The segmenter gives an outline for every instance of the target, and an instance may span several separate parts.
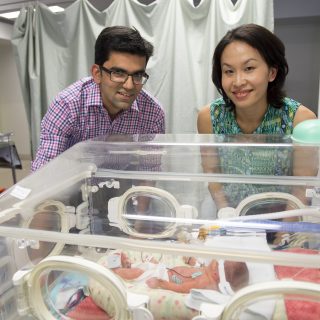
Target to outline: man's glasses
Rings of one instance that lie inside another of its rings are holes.
[[[149,77],[150,76],[146,73],[138,73],[130,74],[126,72],[122,71],[120,71],[110,70],[103,66],[100,66],[100,70],[104,71],[109,74],[111,82],[112,81],[118,83],[125,83],[130,75],[132,78],[133,83],[136,85],[144,85],[147,81]]]

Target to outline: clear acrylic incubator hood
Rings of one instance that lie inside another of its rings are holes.
[[[289,136],[245,135],[232,136],[183,134],[179,135],[134,135],[104,136],[77,144],[0,195],[0,245],[1,255],[0,314],[2,319],[191,319],[195,320],[216,319],[320,319],[320,207],[319,144],[293,142]]]

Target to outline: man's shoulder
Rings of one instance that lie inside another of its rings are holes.
[[[91,94],[92,92],[97,90],[97,86],[94,81],[92,77],[85,77],[71,84],[59,93],[57,97],[67,100],[72,100],[84,95],[85,94]]]
[[[152,106],[152,108],[158,108],[162,110],[163,108],[159,100],[146,90],[144,89],[142,90],[141,90],[136,100],[138,100],[137,101],[139,108],[139,109],[144,107],[147,108]]]

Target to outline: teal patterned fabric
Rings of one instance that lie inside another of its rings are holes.
[[[269,106],[267,111],[261,124],[252,134],[283,134],[287,135],[292,133],[293,127],[293,120],[300,103],[290,98],[284,98],[283,108],[279,109]],[[215,133],[218,134],[237,134],[242,133],[241,130],[236,121],[234,111],[229,108],[225,107],[225,103],[223,99],[219,98],[210,105],[210,112],[212,125]]]
[[[238,174],[242,176],[255,175],[261,176],[261,180],[265,176],[288,176],[292,175],[292,150],[284,147],[275,148],[239,147],[233,148],[219,148],[219,155],[221,172],[225,174]],[[223,184],[223,189],[228,201],[228,205],[235,208],[241,200],[251,195],[264,192],[290,192],[290,188],[287,186],[263,184],[243,184],[240,177],[238,183]]]
[[[219,148],[220,169],[222,173],[229,174],[249,175],[288,176],[292,175],[292,149],[286,147],[270,148],[271,147],[260,148],[251,146],[243,147],[243,145],[226,148]],[[279,109],[269,106],[261,125],[252,133],[259,134],[291,135],[293,128],[293,120],[300,103],[290,98],[285,98],[283,108]],[[211,120],[215,134],[233,135],[242,133],[236,121],[234,111],[226,107],[223,99],[219,98],[210,105]],[[223,184],[223,189],[228,201],[229,206],[236,207],[240,201],[250,195],[265,192],[290,192],[289,186],[283,186],[252,184],[242,184],[239,178],[239,184]]]

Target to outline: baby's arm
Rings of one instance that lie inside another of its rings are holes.
[[[112,270],[118,275],[122,278],[126,280],[133,280],[137,278],[145,272],[141,269],[137,268],[113,268]]]
[[[209,279],[204,275],[201,276],[196,278],[195,278],[180,284],[175,283],[156,278],[151,278],[146,281],[147,285],[151,288],[159,288],[169,290],[180,293],[189,293],[191,289],[197,289],[206,288],[210,287]]]
[[[187,286],[186,287],[186,283],[182,284],[178,284],[156,278],[151,278],[146,281],[146,282],[149,287],[154,289],[159,288],[169,290],[176,292],[183,293],[189,293],[189,292],[192,287],[192,286],[189,282]]]

